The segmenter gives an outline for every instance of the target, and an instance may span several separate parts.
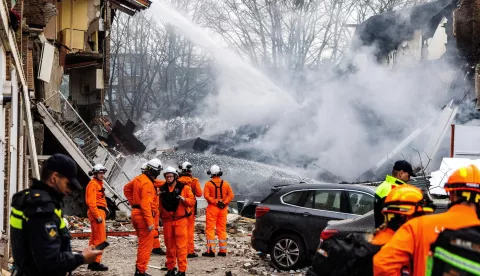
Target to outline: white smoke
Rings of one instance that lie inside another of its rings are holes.
[[[372,48],[365,48],[357,54],[354,62],[356,72],[336,76],[331,70],[309,72],[306,78],[309,85],[302,93],[301,99],[295,97],[295,93],[277,86],[279,80],[267,77],[259,70],[221,46],[225,42],[213,40],[205,30],[197,26],[167,4],[155,2],[150,10],[161,20],[173,25],[193,41],[210,52],[215,60],[216,86],[218,93],[212,93],[206,100],[207,107],[201,120],[205,122],[203,133],[210,134],[246,125],[266,125],[270,128],[265,135],[245,146],[253,147],[269,154],[273,154],[292,164],[292,168],[304,158],[316,159],[315,164],[347,179],[352,179],[371,167],[415,129],[439,114],[441,107],[448,101],[447,94],[453,75],[453,68],[446,63],[421,63],[390,69],[373,61]],[[153,143],[160,143],[163,138],[158,138]]]

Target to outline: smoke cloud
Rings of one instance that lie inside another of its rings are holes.
[[[407,66],[402,66],[392,69],[378,63],[373,56],[375,46],[361,48],[350,60],[355,69],[353,72],[337,73],[346,67],[326,68],[321,71],[309,71],[303,73],[304,83],[293,90],[279,86],[282,80],[261,71],[222,46],[224,42],[215,40],[206,31],[196,25],[169,6],[160,2],[155,2],[150,10],[160,19],[173,25],[193,41],[210,52],[215,60],[214,65],[216,84],[216,91],[208,96],[205,102],[204,114],[198,120],[203,121],[201,130],[206,136],[246,125],[257,126],[268,126],[268,131],[253,141],[237,146],[241,148],[252,148],[265,154],[275,156],[294,167],[306,160],[313,160],[317,168],[313,168],[309,177],[316,177],[315,170],[321,167],[347,180],[353,180],[363,172],[369,169],[415,129],[422,126],[440,113],[443,105],[449,101],[448,91],[456,69],[445,61],[413,63]],[[163,138],[149,139],[151,148],[154,144],[164,143]]]

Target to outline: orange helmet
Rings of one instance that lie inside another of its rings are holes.
[[[444,187],[447,192],[458,191],[471,191],[475,192],[480,193],[480,171],[478,167],[472,164],[467,166],[458,169],[452,173]]]
[[[430,206],[429,207],[424,199],[423,194],[421,190],[411,185],[405,184],[394,189],[387,195],[382,212],[384,214],[414,215],[416,213],[433,213],[434,209]]]

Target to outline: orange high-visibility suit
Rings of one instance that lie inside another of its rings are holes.
[[[124,193],[127,199],[131,198],[132,211],[131,218],[132,224],[136,231],[138,239],[136,266],[140,273],[145,273],[150,257],[153,246],[153,238],[155,234],[154,228],[149,232],[149,226],[154,226],[154,216],[152,208],[153,202],[155,195],[155,189],[152,181],[146,174],[141,174],[135,178],[128,184],[124,188]],[[129,194],[131,190],[133,192]]]
[[[188,217],[191,213],[191,210],[195,203],[195,199],[190,187],[186,185],[178,182],[171,185],[165,184],[160,188],[160,207],[161,211],[160,214],[163,224],[163,228],[164,242],[166,246],[166,265],[168,270],[174,270],[178,261],[178,268],[179,272],[185,272],[187,268],[187,244],[188,246],[187,231]],[[185,201],[175,198],[178,194],[183,197]]]
[[[384,228],[376,233],[371,242],[371,244],[381,246],[385,244],[392,238],[395,233],[395,231],[389,228]]]
[[[153,202],[152,209],[154,210],[155,214],[154,218],[155,228],[155,234],[154,238],[153,249],[158,248],[162,247],[161,246],[159,235],[159,222],[160,218],[159,199],[160,188],[165,182],[165,181],[157,179],[156,178],[154,183],[155,191],[155,196]]]
[[[383,246],[379,252],[374,257],[374,275],[379,276],[399,275],[403,266],[408,266],[412,261],[413,267],[413,271],[412,275],[421,276],[425,276],[427,257],[430,250],[430,245],[436,240],[439,233],[445,229],[451,229],[455,230],[460,228],[480,225],[480,222],[474,209],[461,204],[453,205],[446,213],[423,216],[409,220],[399,228],[389,242]]]
[[[204,197],[208,203],[206,210],[206,227],[207,249],[207,253],[214,253],[216,244],[215,241],[215,229],[216,227],[219,243],[219,252],[226,253],[227,251],[227,235],[226,228],[228,211],[227,207],[221,209],[217,206],[218,202],[222,202],[227,206],[234,197],[234,194],[228,182],[215,175],[211,180],[205,183],[204,188]]]
[[[103,185],[103,181],[99,181],[97,178],[92,178],[88,184],[86,188],[85,200],[88,207],[87,215],[91,225],[91,235],[89,245],[94,247],[106,240],[106,223],[105,225],[107,209],[107,204],[105,196],[105,191]],[[95,262],[100,263],[102,255],[101,254],[96,257]],[[102,222],[98,224],[97,218],[102,217]]]
[[[139,175],[137,176],[124,186],[123,190],[124,194],[130,205],[133,205],[133,184],[135,180],[136,179],[141,176]]]
[[[196,202],[197,202],[195,197],[200,197],[203,195],[201,187],[199,182],[198,179],[188,175],[183,175],[178,178],[178,182],[182,182],[190,186],[191,189],[194,196],[195,201],[194,210],[193,208],[192,213],[188,218],[188,225],[187,229],[188,235],[188,254],[192,254],[195,253],[194,246],[195,221]]]

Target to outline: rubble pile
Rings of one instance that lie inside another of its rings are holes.
[[[76,216],[65,216],[64,219],[70,232],[73,233],[91,233],[91,226],[88,218],[83,218]],[[132,225],[129,221],[107,220],[106,223],[106,228],[107,232],[122,232],[133,231],[134,229]]]

